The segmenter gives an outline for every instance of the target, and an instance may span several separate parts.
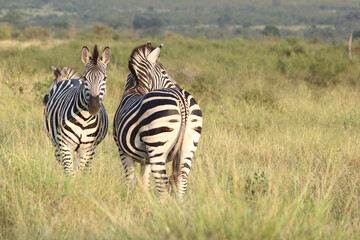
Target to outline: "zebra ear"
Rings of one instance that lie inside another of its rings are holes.
[[[91,54],[89,50],[86,46],[83,46],[81,56],[81,58],[85,65],[86,64],[91,60]]]
[[[149,55],[148,53],[147,60],[150,61],[151,63],[155,63],[158,58],[160,54],[160,48],[162,47],[159,47],[155,48]]]
[[[106,65],[109,63],[111,56],[111,52],[109,47],[108,47],[104,48],[104,49],[101,55],[100,60],[102,62]]]
[[[55,77],[58,77],[62,75],[61,69],[60,68],[56,68],[53,66],[52,65],[52,69]]]

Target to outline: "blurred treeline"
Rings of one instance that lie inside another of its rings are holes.
[[[312,1],[302,0],[258,0],[254,1],[246,0],[225,0],[220,2],[213,0],[182,1],[160,0],[147,1],[143,0],[128,1],[110,0],[95,1],[79,0],[56,1],[52,0],[0,0],[0,7],[0,38],[32,38],[33,35],[43,37],[70,38],[75,35],[75,30],[94,28],[94,24],[106,31],[124,35],[131,35],[136,37],[157,36],[167,31],[195,38],[202,36],[209,38],[231,39],[240,37],[246,39],[260,39],[263,35],[267,35],[266,26],[276,28],[271,34],[285,38],[289,36],[297,36],[305,38],[317,38],[330,43],[341,41],[349,37],[350,32],[355,32],[354,37],[360,36],[360,1],[316,0]]]

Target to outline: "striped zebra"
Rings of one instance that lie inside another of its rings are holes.
[[[46,94],[43,99],[43,103],[45,107],[49,99],[50,90],[59,82],[63,80],[74,79],[78,79],[82,78],[82,74],[79,73],[75,70],[69,67],[64,66],[58,67],[56,68],[52,66],[52,70],[54,74],[55,77],[53,81],[51,82],[49,90]]]
[[[106,47],[100,57],[96,45],[92,55],[86,46],[83,47],[81,57],[85,65],[84,73],[82,79],[75,79],[63,80],[57,83],[49,92],[49,98],[45,107],[44,114],[44,123],[46,132],[55,147],[55,157],[57,161],[63,165],[64,172],[71,175],[85,166],[90,168],[95,151],[95,147],[105,138],[108,127],[108,118],[104,106],[101,104],[105,97],[106,89],[106,77],[107,79],[106,67],[110,59],[110,49]],[[78,156],[74,164],[75,153]]]
[[[135,182],[134,166],[136,161],[141,164],[141,183],[149,188],[150,182],[149,175],[151,171],[155,179],[156,190],[160,198],[164,198],[169,186],[169,179],[166,173],[166,162],[172,161],[173,171],[171,179],[180,200],[182,199],[187,187],[187,178],[190,171],[192,160],[198,144],[202,127],[202,116],[200,108],[193,97],[187,92],[179,88],[178,84],[168,74],[164,66],[157,61],[162,45],[154,47],[149,42],[134,49],[130,57],[129,64],[130,73],[127,78],[124,94],[114,118],[113,136],[118,148],[121,160],[126,173],[127,182]]]

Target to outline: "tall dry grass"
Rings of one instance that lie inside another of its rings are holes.
[[[29,46],[0,48],[0,181],[0,235],[2,239],[231,239],[356,239],[360,234],[360,184],[359,149],[360,118],[357,58],[348,60],[342,46],[316,45],[298,40],[275,42],[268,41],[252,42],[241,40],[227,41],[193,40],[171,35],[165,42],[160,60],[182,87],[194,95],[202,109],[204,119],[203,132],[190,174],[188,190],[182,205],[170,196],[166,205],[159,204],[153,187],[148,193],[139,187],[130,190],[124,183],[124,174],[112,135],[112,119],[123,92],[127,71],[127,60],[132,48],[147,40],[133,42],[123,39],[117,42],[96,39],[64,41],[53,47]],[[81,71],[80,50],[83,45],[92,45],[96,41],[100,47],[111,46],[112,59],[109,65],[107,95],[104,103],[110,119],[110,128],[107,138],[97,147],[92,174],[79,174],[74,177],[66,177],[55,161],[52,147],[43,130],[42,115],[42,97],[52,79],[51,65],[69,65]],[[331,71],[325,71],[325,66],[317,66],[313,56],[331,61],[336,59],[344,64],[339,67],[334,63]],[[322,81],[326,81],[323,75],[330,72],[329,83],[324,85],[309,81],[310,76],[321,76]]]

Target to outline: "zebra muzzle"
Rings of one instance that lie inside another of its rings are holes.
[[[91,115],[95,115],[99,112],[100,108],[100,97],[98,94],[96,97],[90,96],[89,101],[88,108],[89,112]]]

